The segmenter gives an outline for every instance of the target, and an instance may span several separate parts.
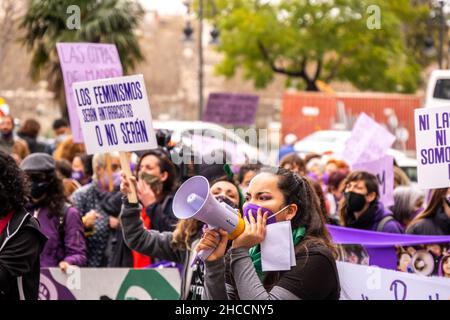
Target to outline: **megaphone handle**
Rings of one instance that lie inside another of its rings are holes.
[[[213,253],[215,249],[213,248],[209,248],[211,249],[205,249],[198,252],[197,255],[202,261],[206,261],[207,258]]]

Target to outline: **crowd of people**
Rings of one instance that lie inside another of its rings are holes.
[[[331,155],[309,154],[303,158],[288,148],[283,148],[278,168],[268,168],[260,164],[243,164],[234,173],[226,163],[185,167],[172,163],[169,149],[163,145],[156,149],[129,154],[129,160],[132,176],[128,177],[122,172],[118,155],[114,153],[87,155],[83,144],[73,142],[68,123],[61,118],[53,122],[54,142],[46,143],[39,139],[40,125],[35,119],[26,120],[16,129],[13,116],[0,118],[0,299],[32,299],[37,297],[40,268],[58,267],[65,272],[72,266],[85,267],[117,267],[140,268],[160,266],[177,266],[181,272],[182,286],[180,292],[183,299],[339,299],[340,287],[336,264],[337,253],[326,224],[379,232],[431,235],[450,235],[450,188],[431,190],[428,194],[416,187],[399,167],[395,168],[394,206],[385,207],[380,199],[379,183],[375,175],[362,171],[352,171],[348,163]],[[224,230],[212,230],[196,219],[177,220],[172,210],[173,196],[182,182],[194,175],[204,175],[210,182],[210,192],[218,201],[226,203],[245,217],[245,231],[231,242]],[[290,271],[262,272],[260,245],[265,236],[266,224],[291,221],[296,264]],[[207,248],[213,251],[206,261],[197,261],[195,252]],[[127,197],[133,184],[136,189],[139,203],[129,203]]]

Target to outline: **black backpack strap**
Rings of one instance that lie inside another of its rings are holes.
[[[64,244],[65,232],[64,228],[66,219],[66,217],[68,210],[72,207],[71,204],[67,203],[64,203],[63,209],[61,213],[58,218],[59,218],[58,231],[59,236],[62,244]]]
[[[385,216],[379,223],[377,227],[377,232],[382,232],[385,226],[389,221],[394,220],[394,217],[391,215],[387,215],[389,216]]]

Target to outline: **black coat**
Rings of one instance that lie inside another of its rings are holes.
[[[0,235],[0,300],[37,300],[39,291],[40,271],[40,255],[47,239],[40,231],[38,221],[24,210],[15,212],[7,226]]]
[[[444,211],[441,206],[437,211],[435,215],[421,220],[414,224],[409,227],[406,232],[407,234],[426,235],[450,235],[450,219]]]

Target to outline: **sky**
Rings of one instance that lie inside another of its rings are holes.
[[[155,10],[161,15],[182,15],[186,13],[186,8],[183,4],[183,0],[138,0],[146,10]]]

